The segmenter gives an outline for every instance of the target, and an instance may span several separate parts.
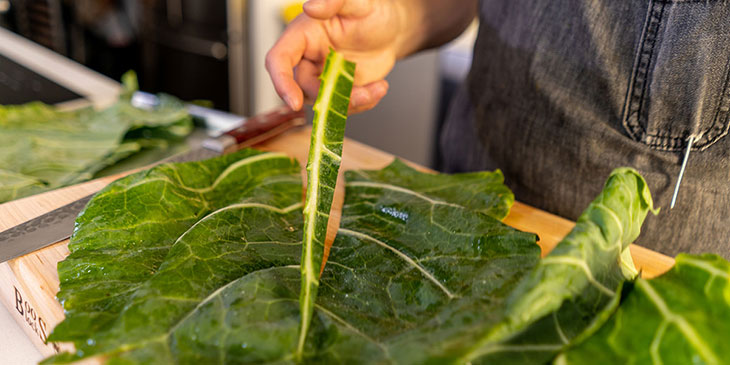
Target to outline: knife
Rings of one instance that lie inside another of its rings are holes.
[[[202,147],[170,157],[157,163],[195,161],[213,157],[262,142],[295,127],[306,124],[303,111],[293,111],[287,107],[280,107],[270,112],[246,119],[232,114],[210,109],[197,107],[194,116],[201,117],[203,113],[215,114],[219,117],[225,117],[231,119],[243,120],[238,127],[213,138],[209,138],[203,141]],[[37,250],[68,238],[73,231],[75,218],[85,207],[94,194],[91,194],[80,199],[6,230],[0,233],[0,263]]]

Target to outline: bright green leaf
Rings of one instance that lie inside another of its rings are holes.
[[[297,355],[301,357],[319,285],[319,276],[323,258],[325,239],[341,158],[345,127],[349,104],[349,100],[354,78],[355,64],[344,59],[342,55],[331,50],[325,61],[318,96],[313,107],[314,115],[307,169],[307,190],[304,211],[304,227],[301,266],[302,283],[300,301],[302,315],[299,341]]]
[[[556,364],[707,364],[725,364],[730,358],[730,348],[726,335],[730,333],[730,263],[717,255],[708,254],[700,256],[679,254],[673,269],[661,276],[651,280],[637,279],[616,313],[596,334],[558,357]]]
[[[37,193],[73,184],[90,179],[100,170],[144,149],[178,140],[191,132],[192,121],[180,100],[162,94],[160,106],[155,110],[143,110],[132,107],[128,99],[122,98],[115,104],[101,111],[90,108],[72,111],[60,111],[51,106],[36,102],[20,105],[0,105],[0,203]]]
[[[636,274],[628,249],[629,244],[638,237],[641,225],[648,212],[653,210],[653,204],[646,182],[634,169],[621,168],[613,171],[607,180],[603,190],[580,216],[575,227],[534,269],[510,295],[505,308],[502,321],[485,334],[462,360],[483,363],[520,363],[529,362],[544,363],[556,355],[562,348],[579,335],[587,336],[604,322],[619,303],[621,286],[625,280],[633,278]]]

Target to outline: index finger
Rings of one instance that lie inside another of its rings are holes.
[[[302,107],[303,101],[303,91],[295,81],[293,71],[294,67],[299,64],[304,55],[307,41],[302,32],[296,30],[297,26],[293,24],[285,30],[285,31],[266,55],[265,65],[278,95],[294,110],[298,110]]]

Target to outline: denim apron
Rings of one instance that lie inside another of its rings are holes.
[[[506,183],[514,192],[517,200],[575,221],[601,189],[610,171],[619,166],[635,167],[647,180],[657,206],[662,208],[659,216],[648,215],[637,243],[665,254],[713,252],[730,259],[730,139],[728,135],[730,104],[730,2],[682,0],[483,0],[480,5],[480,27],[470,74],[454,100],[441,134],[441,156],[446,170],[452,172],[499,168],[505,173]],[[689,136],[695,139],[676,205],[671,211],[669,205]]]

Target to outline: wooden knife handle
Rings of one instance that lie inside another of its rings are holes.
[[[305,114],[303,110],[295,111],[286,106],[282,106],[277,108],[270,112],[257,115],[246,120],[243,125],[227,132],[224,134],[235,138],[236,145],[253,138],[275,128],[284,123],[296,118],[304,118]]]
[[[264,114],[260,114],[245,120],[241,126],[225,133],[215,138],[210,138],[204,141],[202,145],[205,148],[222,153],[258,143],[277,135],[291,128],[305,124],[305,114],[303,110],[295,111],[286,106],[282,106]]]

